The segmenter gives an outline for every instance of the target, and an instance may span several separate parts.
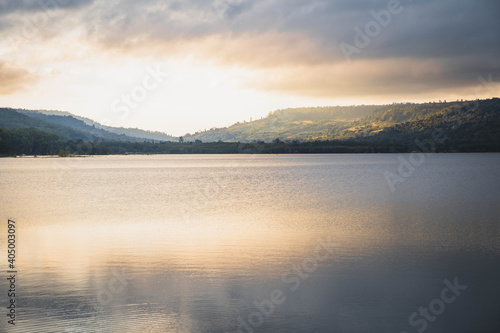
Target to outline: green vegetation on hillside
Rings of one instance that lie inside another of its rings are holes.
[[[41,131],[55,135],[61,138],[61,140],[92,140],[92,136],[90,134],[59,124],[52,123],[44,120],[30,117],[20,113],[12,109],[4,108],[0,108],[0,128],[8,129],[25,128],[35,128]]]
[[[11,109],[0,109],[0,153],[4,155],[19,154],[54,154],[62,150],[75,154],[91,155],[95,154],[156,153],[282,153],[399,152],[415,150],[423,140],[430,140],[437,129],[446,138],[436,144],[435,152],[464,151],[500,151],[500,99],[495,99],[460,102],[415,104],[411,103],[374,106],[328,107],[287,109],[270,112],[267,117],[249,122],[237,123],[227,128],[217,128],[178,138],[178,142],[139,139],[113,133],[99,129],[69,115],[34,113],[29,116]]]
[[[141,142],[145,140],[172,141],[176,139],[172,136],[161,132],[143,130],[136,128],[129,128],[105,126],[91,119],[74,115],[68,112],[58,111],[36,110],[15,110],[18,112],[31,117],[66,126],[81,131],[90,133],[93,136],[109,140],[128,141],[134,141]]]
[[[30,127],[34,127],[42,130],[46,130],[40,127],[33,119],[41,121],[40,123],[46,124],[48,123],[63,126],[79,133],[81,135],[65,137],[65,139],[72,140],[76,140],[81,139],[85,141],[92,141],[95,139],[99,139],[113,141],[134,141],[141,142],[145,140],[144,138],[139,139],[139,138],[114,133],[94,125],[90,125],[68,113],[63,113],[57,114],[55,110],[50,112],[40,111],[16,110],[19,113],[32,119],[28,119],[24,118],[24,121],[29,124]],[[57,128],[51,133],[58,134],[57,130],[61,128]],[[85,136],[83,138],[81,134]]]
[[[250,142],[260,140],[270,142],[278,137],[281,141],[293,140],[306,141],[329,140],[358,141],[397,144],[403,144],[411,149],[415,147],[415,139],[427,139],[435,128],[440,128],[446,135],[447,141],[440,145],[441,151],[499,151],[500,142],[498,136],[499,131],[500,99],[464,101],[414,104],[416,103],[403,103],[387,105],[320,108],[303,108],[279,110],[271,113],[265,118],[250,122],[237,123],[227,128],[214,129],[184,136],[185,141],[199,140],[208,141]],[[460,112],[460,120],[456,117]]]
[[[171,142],[154,143],[150,142],[124,142],[120,141],[96,142],[86,142],[82,140],[62,142],[56,135],[43,132],[34,128],[14,129],[10,130],[0,129],[0,156],[31,155],[58,155],[62,157],[73,155],[97,155],[120,154],[237,154],[241,153],[250,154],[254,153],[261,154],[306,153],[379,153],[406,152],[406,147],[395,144],[366,143],[358,142],[323,141],[309,142],[283,142],[276,140],[272,143],[227,143],[221,142],[203,143],[183,142],[185,143]]]
[[[416,148],[415,140],[423,140],[430,139],[434,130],[439,129],[447,139],[438,146],[442,151],[500,151],[500,99],[487,100],[470,102],[451,105],[429,116],[424,118],[406,122],[385,128],[381,131],[371,135],[363,136],[360,139],[365,141],[383,143],[399,143],[411,148]]]
[[[57,135],[41,131],[35,128],[17,128],[8,130],[0,128],[0,156],[23,155],[56,155],[62,150],[66,150],[76,154],[86,154],[93,155],[108,154],[109,150],[105,145],[99,142],[86,142],[80,139],[73,141],[63,141]]]
[[[306,140],[311,141],[320,140],[335,139],[332,137],[328,137],[327,132],[333,128],[342,128],[346,125],[376,110],[378,106],[372,105],[356,106],[314,107],[277,110],[269,113],[266,117],[249,122],[243,121],[226,128],[213,128],[207,131],[203,131],[185,135],[184,140],[189,141],[200,140],[206,142],[220,141],[229,142],[250,142],[262,140],[268,143],[277,138],[284,140]]]

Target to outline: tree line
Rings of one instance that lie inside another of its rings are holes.
[[[306,142],[292,141],[284,142],[278,139],[270,143],[259,141],[251,143],[227,142],[214,142],[204,143],[200,141],[194,142],[147,142],[99,141],[87,142],[80,139],[76,140],[63,141],[56,135],[44,132],[34,128],[22,128],[20,129],[0,129],[0,155],[5,156],[30,155],[59,155],[63,156],[76,155],[139,154],[247,154],[251,153],[262,154],[326,153],[384,153],[407,152],[407,147],[397,144],[372,143],[349,141],[310,141]]]

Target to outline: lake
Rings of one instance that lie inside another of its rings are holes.
[[[395,332],[500,332],[498,301],[500,297],[500,154],[433,154],[420,156],[418,163],[404,165],[403,161],[411,161],[412,155],[371,154],[347,155],[191,155],[115,156],[75,158],[0,158],[0,201],[2,268],[2,311],[1,332],[217,332]],[[8,324],[7,223],[9,218],[16,223],[16,326]]]

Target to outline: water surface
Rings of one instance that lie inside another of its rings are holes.
[[[396,155],[210,155],[122,156],[75,158],[0,158],[0,220],[14,219],[18,226],[18,305],[16,327],[8,327],[5,317],[0,323],[0,330],[12,332],[389,332],[495,332],[500,330],[497,301],[500,295],[500,230],[498,222],[500,202],[500,154],[438,154],[429,156],[392,191],[383,173],[397,173],[399,162]],[[446,280],[452,283],[455,279],[467,288],[428,321],[420,314],[412,325],[408,318],[440,297]],[[6,249],[6,225],[2,231],[1,248]]]

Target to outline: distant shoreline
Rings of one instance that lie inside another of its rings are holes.
[[[138,130],[103,127],[89,119],[78,119],[69,114],[62,115],[44,111],[17,110],[0,107],[0,155],[6,156],[21,155],[57,155],[61,156],[80,155],[168,154],[318,154],[371,153],[400,153],[421,152],[425,153],[470,152],[500,152],[500,98],[486,100],[446,102],[440,103],[403,103],[379,106],[321,107],[287,109],[271,112],[266,117],[248,122],[239,122],[226,128],[215,128],[175,138],[171,136],[158,137],[155,133]],[[134,136],[129,135],[144,135],[150,138]]]
[[[158,156],[175,155],[179,156],[184,155],[371,155],[378,154],[380,155],[411,154],[416,152],[344,152],[342,153],[145,153],[123,154],[113,154],[91,155],[75,155],[71,156],[45,155],[3,156],[0,157],[5,159],[9,158],[16,159],[21,159],[25,158],[30,159],[37,159],[35,158],[47,159],[82,158],[104,157],[133,156]],[[446,154],[496,154],[500,152],[494,151],[472,152],[448,151],[446,152],[432,152],[427,154],[437,155]]]

